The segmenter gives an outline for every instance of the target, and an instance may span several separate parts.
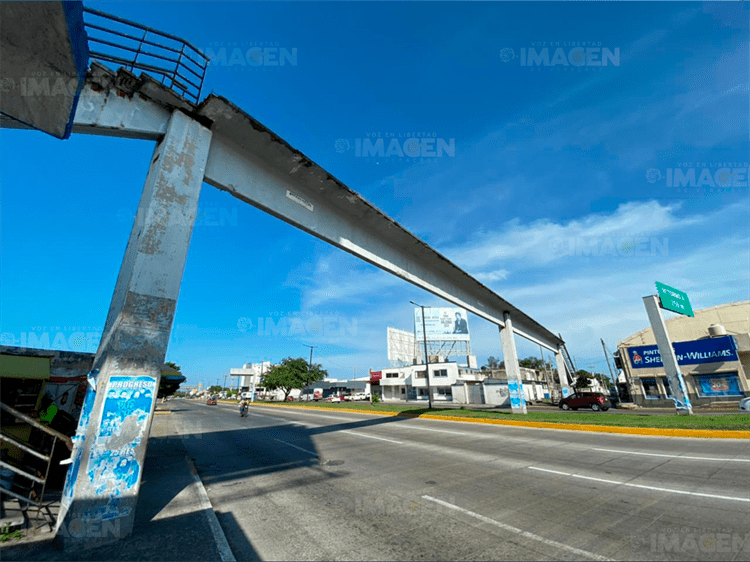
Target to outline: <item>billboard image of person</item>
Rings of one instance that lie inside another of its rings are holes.
[[[424,324],[426,331],[426,339],[432,341],[469,341],[470,337],[466,311],[458,308],[425,308],[424,313],[425,313]],[[415,333],[417,341],[421,341],[424,337],[422,310],[421,308],[415,308]]]
[[[467,320],[463,319],[460,312],[455,312],[455,321],[454,325],[453,334],[468,334],[468,325]]]

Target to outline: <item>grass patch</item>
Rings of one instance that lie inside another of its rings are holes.
[[[509,411],[495,410],[477,410],[446,408],[435,408],[431,409],[410,405],[383,404],[371,405],[367,403],[349,402],[338,404],[314,402],[308,405],[333,410],[344,409],[378,413],[394,413],[406,417],[414,417],[424,414],[430,414],[460,418],[479,418],[522,421],[627,427],[670,429],[741,430],[750,431],[750,414],[706,415],[681,416],[675,415],[658,415],[640,412],[636,413],[550,412],[530,412],[525,415],[513,414]],[[290,407],[304,407],[308,404],[286,403]]]

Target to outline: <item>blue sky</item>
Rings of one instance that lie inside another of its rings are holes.
[[[749,298],[750,240],[748,229],[748,6],[744,3],[581,2],[577,3],[412,3],[86,2],[90,6],[182,37],[216,58],[208,70],[205,90],[228,98],[461,267],[563,338],[580,367],[606,371],[599,338],[610,346],[648,324],[641,297],[652,293],[657,280],[687,291],[696,309]],[[436,307],[445,303],[204,184],[167,358],[180,364],[190,383],[212,384],[242,363],[309,355],[306,344],[316,346],[314,359],[342,379],[386,366],[386,327],[413,328],[411,300]],[[151,142],[78,135],[62,142],[34,131],[0,131],[2,197],[1,314],[3,343],[95,352],[153,149]],[[414,133],[452,143],[456,149],[439,157],[357,156],[356,143],[405,139]],[[618,64],[572,66],[522,66],[522,53],[563,50],[570,62],[578,45],[618,52]],[[502,352],[496,327],[471,315],[472,347],[480,363]],[[297,58],[281,66],[243,64],[234,54],[257,46],[284,49]],[[538,347],[519,340],[519,355],[538,355]],[[273,335],[268,320],[292,333]]]

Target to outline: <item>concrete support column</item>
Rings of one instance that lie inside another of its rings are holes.
[[[570,393],[570,386],[572,382],[568,376],[563,355],[560,347],[555,354],[555,363],[558,376],[560,383],[562,398],[567,397]]]
[[[643,298],[645,306],[657,344],[662,361],[673,395],[677,414],[684,415],[693,415],[692,406],[686,388],[666,326],[660,311],[658,296],[652,295]]]
[[[509,312],[504,312],[505,327],[500,327],[500,333],[503,350],[504,361],[508,385],[510,401],[513,413],[527,414],[525,397],[514,337],[511,318]]]
[[[65,547],[89,548],[116,541],[131,534],[150,428],[192,230],[194,225],[211,138],[211,131],[178,110],[170,118],[165,136],[156,146],[115,289],[101,342],[95,358],[90,384],[76,435],[71,467],[67,476],[55,533]]]

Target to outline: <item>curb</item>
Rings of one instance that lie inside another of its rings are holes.
[[[237,562],[233,554],[210,501],[208,497],[202,482],[190,457],[185,456],[185,459],[189,466],[189,468],[195,482],[201,502],[201,507],[205,513],[215,541],[217,549],[221,558],[222,562]]]
[[[263,407],[271,407],[292,409],[297,408],[302,409],[388,416],[427,419],[468,423],[476,423],[545,429],[583,431],[605,433],[669,437],[715,438],[724,439],[750,439],[750,431],[714,430],[667,428],[648,428],[582,424],[522,421],[446,416],[434,414],[424,414],[410,415],[397,412],[371,412],[346,408],[336,409],[307,406],[290,406],[282,404],[256,404],[252,405]]]

